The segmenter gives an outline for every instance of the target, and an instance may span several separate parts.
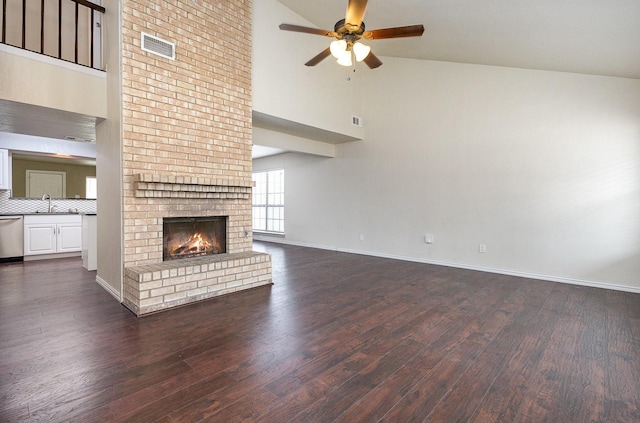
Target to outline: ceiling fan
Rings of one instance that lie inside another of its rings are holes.
[[[372,69],[379,67],[383,64],[371,51],[370,47],[362,43],[360,39],[372,40],[420,36],[424,33],[424,25],[415,25],[380,29],[365,31],[365,25],[363,20],[368,0],[349,0],[346,12],[345,18],[338,21],[334,26],[334,31],[330,31],[314,28],[282,23],[279,28],[283,30],[320,35],[336,38],[329,47],[304,64],[308,66],[315,66],[330,55],[334,56],[339,64],[345,66],[352,66],[352,54],[357,62],[364,61]]]

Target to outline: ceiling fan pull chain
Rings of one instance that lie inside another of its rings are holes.
[[[352,68],[346,70],[347,75],[346,79],[348,83],[349,82],[351,81],[351,74],[354,73],[355,75],[356,71],[355,61],[352,66]]]

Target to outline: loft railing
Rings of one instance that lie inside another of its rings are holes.
[[[105,7],[83,0],[2,0],[2,19],[1,42],[5,44],[96,69],[102,69],[101,15],[105,13]]]

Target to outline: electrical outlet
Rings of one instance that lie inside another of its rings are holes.
[[[362,241],[364,241],[364,234],[360,234],[359,236],[359,240]]]
[[[485,253],[487,252],[487,248],[486,244],[481,243],[480,245],[479,243],[479,253]]]
[[[434,236],[430,234],[426,234],[425,237],[424,242],[427,244],[433,244],[434,242]]]

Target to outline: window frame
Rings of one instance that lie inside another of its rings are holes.
[[[252,193],[252,231],[256,233],[284,236],[285,232],[285,191],[285,173],[284,168],[277,168],[252,172],[252,179],[254,183],[254,187]],[[262,210],[262,216],[256,218],[256,209]],[[264,225],[256,224],[257,221],[263,221]],[[264,174],[264,181],[259,180]],[[257,197],[261,197],[261,201],[257,201]],[[274,182],[273,178],[277,178]]]

